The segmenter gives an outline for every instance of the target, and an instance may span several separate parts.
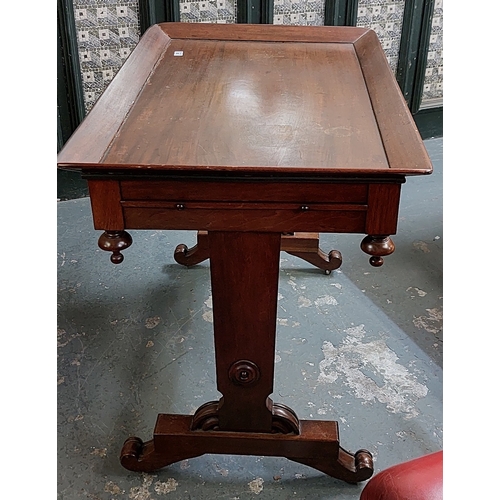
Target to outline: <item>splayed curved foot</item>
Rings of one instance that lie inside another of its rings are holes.
[[[218,402],[213,401],[201,406],[194,416],[159,414],[152,441],[144,442],[136,437],[129,438],[124,444],[121,455],[121,464],[128,470],[142,472],[152,472],[179,461],[200,456],[204,454],[224,454],[266,456],[280,456],[311,467],[333,477],[349,483],[356,483],[367,480],[373,473],[373,459],[371,453],[366,450],[360,450],[353,454],[340,447],[339,443],[337,422],[326,421],[298,420],[294,412],[284,405],[276,404],[273,409],[273,432],[247,432],[223,431],[218,429],[217,414]]]
[[[370,452],[363,449],[357,451],[354,455],[345,450],[341,447],[338,448],[338,456],[333,458],[329,456],[311,459],[307,458],[292,458],[292,460],[314,468],[328,475],[352,484],[365,481],[373,475],[373,458]]]
[[[290,254],[298,257],[325,271],[325,274],[330,274],[332,270],[338,269],[342,263],[342,257],[340,252],[336,250],[331,250],[328,255],[319,248],[317,248],[316,253],[308,252],[286,251]]]
[[[327,254],[319,248],[319,233],[283,233],[281,241],[281,250],[302,259],[319,268],[325,271],[325,274],[330,274],[332,270],[339,268],[342,263],[342,257],[340,252],[336,250],[332,250]],[[198,231],[196,244],[190,248],[184,244],[179,244],[174,251],[174,259],[177,263],[188,267],[193,266],[210,258],[209,254],[208,231]]]

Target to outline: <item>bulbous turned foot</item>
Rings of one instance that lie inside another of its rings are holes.
[[[132,245],[132,237],[127,231],[105,231],[100,237],[98,241],[98,245],[102,250],[112,252],[110,259],[112,263],[117,264],[121,263],[123,261],[124,257],[121,251]]]
[[[360,247],[366,253],[373,256],[369,260],[370,264],[375,267],[379,267],[383,265],[384,262],[383,257],[391,254],[395,251],[395,246],[392,240],[389,236],[377,236],[367,235],[362,241]]]

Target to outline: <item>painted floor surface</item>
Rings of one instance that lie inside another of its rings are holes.
[[[192,413],[204,402],[220,398],[215,385],[211,298],[208,261],[189,269],[176,264],[172,256],[177,243],[195,244],[195,233],[178,231],[131,231],[134,241],[121,265],[110,264],[109,255],[96,247],[100,231],[94,231],[88,198],[58,202],[58,499],[128,499],[137,500],[184,499],[358,499],[364,484],[349,485],[307,467],[282,458],[208,455],[177,463],[153,474],[132,473],[122,468],[118,458],[124,440],[131,435],[151,440],[157,413]],[[342,251],[343,266],[329,276],[297,258],[282,252],[278,307],[275,391],[270,397],[293,408],[301,419],[338,420],[341,446],[352,452],[364,447],[373,453],[376,472],[395,464],[442,448],[442,138],[425,141],[436,171],[430,176],[409,178],[402,191],[398,234],[393,237],[397,249],[381,268],[373,268],[359,246],[363,235],[321,235],[321,246],[327,253],[333,248]]]

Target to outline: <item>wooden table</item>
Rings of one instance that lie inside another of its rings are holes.
[[[58,167],[80,170],[88,182],[95,228],[104,231],[98,245],[111,253],[111,262],[120,263],[132,239],[126,229],[203,230],[203,258],[210,257],[217,383],[222,399],[202,405],[194,415],[159,414],[152,440],[145,442],[136,437],[127,439],[121,453],[121,465],[133,471],[152,471],[178,461],[208,453],[284,456],[351,483],[368,479],[373,473],[372,455],[364,449],[352,454],[340,447],[337,421],[299,420],[293,410],[268,398],[273,390],[279,256],[285,237],[289,246],[319,232],[366,234],[361,246],[376,267],[395,249],[390,236],[396,232],[401,185],[407,175],[430,174],[433,168],[374,31],[353,27],[298,27],[263,25],[221,25],[166,23],[150,27],[98,102],[59,154]]]

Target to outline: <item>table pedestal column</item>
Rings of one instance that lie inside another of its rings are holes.
[[[149,472],[178,461],[210,453],[280,456],[308,465],[334,477],[353,483],[368,479],[373,473],[372,455],[365,450],[359,450],[354,456],[339,446],[337,422],[323,421],[300,421],[291,408],[271,401],[269,397],[273,390],[276,322],[281,233],[232,232],[209,232],[216,363],[217,386],[222,395],[220,401],[204,403],[193,416],[159,414],[153,440],[144,443],[138,438],[130,438],[125,442],[121,456],[121,464],[129,470]]]

